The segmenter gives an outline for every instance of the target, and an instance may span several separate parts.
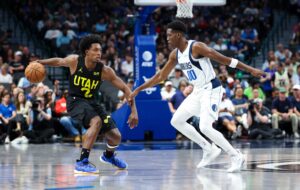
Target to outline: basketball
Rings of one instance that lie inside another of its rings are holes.
[[[45,77],[46,73],[45,67],[41,64],[37,62],[32,62],[26,67],[25,71],[25,75],[28,80],[33,83],[38,83],[43,81]]]

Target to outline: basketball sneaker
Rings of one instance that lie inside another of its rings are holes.
[[[96,169],[96,166],[89,162],[87,158],[82,159],[84,160],[77,160],[75,164],[75,166],[74,173],[77,174],[98,174],[99,172],[100,171]]]
[[[109,158],[105,156],[105,153],[103,153],[101,157],[100,155],[100,161],[107,164],[111,164],[116,167],[120,169],[126,169],[128,166],[128,164],[124,161],[116,157],[116,154],[115,154]]]
[[[238,150],[237,149],[238,154],[234,156],[231,157],[231,166],[227,171],[227,172],[232,173],[241,171],[241,170],[246,164],[246,160],[244,155]]]
[[[201,168],[204,167],[209,164],[219,156],[221,152],[221,149],[217,147],[213,142],[212,144],[211,150],[210,152],[203,150],[203,157],[201,161],[197,166],[197,168]]]

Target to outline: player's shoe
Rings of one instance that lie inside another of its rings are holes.
[[[116,167],[120,169],[127,169],[128,165],[126,162],[116,157],[116,154],[115,154],[109,158],[105,156],[105,153],[103,153],[101,157],[100,155],[100,161],[107,164],[111,164]]]
[[[221,151],[221,149],[217,147],[213,142],[212,144],[211,150],[210,152],[206,151],[203,150],[203,157],[201,161],[197,166],[197,168],[201,168],[204,167],[209,164],[213,161],[220,155]]]
[[[89,162],[87,158],[84,158],[84,159],[80,161],[81,160],[77,160],[75,164],[75,166],[74,173],[77,174],[99,174],[99,170],[96,169],[96,166]]]
[[[246,160],[244,155],[238,150],[237,149],[238,154],[234,156],[231,157],[231,166],[227,171],[227,172],[232,173],[241,171],[242,168],[246,166]]]

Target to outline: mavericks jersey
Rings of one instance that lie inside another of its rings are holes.
[[[84,58],[81,56],[78,57],[78,62],[76,70],[74,74],[69,76],[69,92],[70,96],[84,98],[89,99],[93,99],[95,98],[100,86],[101,82],[101,76],[103,65],[104,64],[98,63],[97,63],[96,67],[92,70],[91,71],[87,69],[85,65]]]
[[[187,48],[182,52],[181,53],[179,49],[177,49],[177,61],[180,67],[184,73],[187,77],[190,83],[194,85],[194,88],[202,88],[205,84],[209,83],[212,79],[215,79],[216,75],[214,71],[214,70],[209,58],[205,57],[200,58],[196,59],[192,57],[192,48],[193,44],[197,41],[190,40],[189,39]]]

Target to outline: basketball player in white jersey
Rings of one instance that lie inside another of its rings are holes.
[[[258,77],[264,75],[264,72],[244,64],[236,59],[227,57],[206,46],[204,43],[198,42],[191,40],[187,40],[185,36],[187,30],[185,24],[180,21],[175,21],[168,24],[167,31],[167,39],[168,43],[174,50],[170,53],[169,58],[165,66],[149,80],[134,90],[130,96],[131,101],[140,91],[153,86],[165,80],[177,63],[181,68],[189,80],[194,86],[194,90],[183,102],[172,117],[171,124],[179,131],[187,137],[201,146],[203,150],[203,156],[202,160],[197,167],[200,168],[209,164],[222,152],[214,143],[220,147],[231,156],[232,163],[230,169],[229,167],[228,172],[237,172],[241,170],[242,166],[245,162],[244,156],[239,151],[234,149],[229,142],[225,139],[223,135],[212,127],[213,122],[218,119],[218,106],[221,100],[223,92],[220,82],[217,78],[212,65],[210,59],[222,64],[227,65],[233,68],[238,68],[252,74],[253,76]],[[196,129],[186,122],[191,116],[200,116],[200,131],[214,142],[211,144],[196,131]]]

